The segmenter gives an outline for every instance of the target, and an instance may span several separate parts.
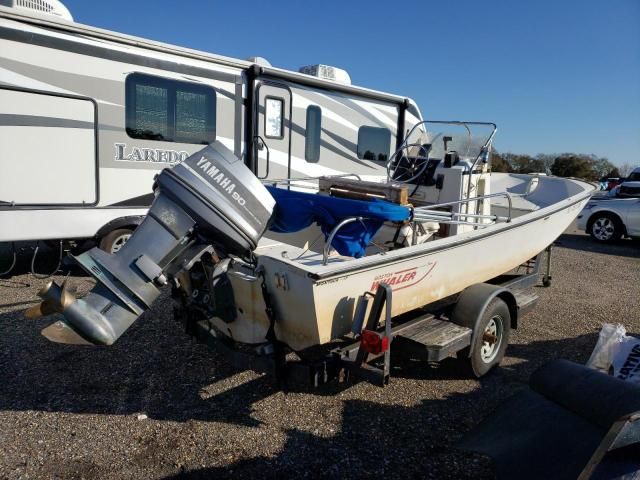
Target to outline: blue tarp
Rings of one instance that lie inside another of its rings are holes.
[[[316,222],[319,225],[326,238],[336,225],[348,217],[363,217],[364,221],[350,223],[341,228],[334,238],[332,244],[333,248],[342,255],[359,258],[365,254],[365,250],[369,242],[385,221],[400,222],[409,219],[411,213],[409,208],[381,200],[364,201],[339,198],[316,194],[288,190],[267,185],[267,188],[276,201],[273,220],[270,230],[281,233],[297,232]]]

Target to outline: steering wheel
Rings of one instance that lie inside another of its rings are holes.
[[[387,176],[388,180],[392,180],[399,183],[411,183],[421,177],[427,168],[429,161],[429,153],[431,149],[431,144],[412,143],[403,146],[402,148],[395,152],[387,163]],[[414,156],[409,155],[409,150],[417,146],[419,154]]]

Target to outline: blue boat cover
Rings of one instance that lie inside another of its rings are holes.
[[[401,222],[410,218],[411,213],[409,208],[383,200],[377,199],[366,201],[346,199],[267,186],[267,188],[276,201],[273,219],[270,230],[281,233],[295,232],[303,229],[315,222],[319,225],[326,239],[332,230],[343,220],[350,217],[363,217],[363,221],[350,223],[341,228],[335,236],[332,242],[332,247],[342,255],[359,258],[365,254],[365,250],[370,241],[385,221]]]

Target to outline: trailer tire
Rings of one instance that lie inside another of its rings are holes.
[[[457,353],[458,359],[467,361],[472,374],[478,379],[486,374],[503,360],[508,344],[511,327],[511,314],[508,306],[502,298],[496,297],[490,301],[478,322],[477,333],[472,340],[472,345]],[[496,337],[494,341],[485,338],[485,335],[492,335]]]
[[[133,230],[126,228],[120,228],[109,232],[100,239],[99,244],[99,248],[103,250],[108,253],[112,254],[117,253],[128,240],[132,236]]]

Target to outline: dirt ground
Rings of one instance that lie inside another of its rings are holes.
[[[398,362],[393,367],[391,384],[385,389],[362,382],[348,387],[333,385],[313,393],[280,392],[270,376],[234,370],[220,354],[192,341],[172,319],[170,300],[165,296],[112,347],[86,347],[51,344],[39,334],[50,319],[24,320],[22,311],[36,302],[37,288],[46,282],[25,274],[0,281],[0,478],[125,478],[310,477],[366,477],[376,475],[431,478],[492,478],[490,460],[453,449],[455,442],[507,397],[525,386],[530,374],[545,361],[560,357],[585,363],[594,345],[602,322],[622,322],[631,334],[640,335],[640,243],[626,240],[610,246],[599,245],[570,227],[554,250],[553,286],[537,289],[541,302],[514,333],[503,366],[480,381],[468,379],[453,358],[434,368],[420,362]],[[84,291],[92,286],[84,277],[71,278]]]

